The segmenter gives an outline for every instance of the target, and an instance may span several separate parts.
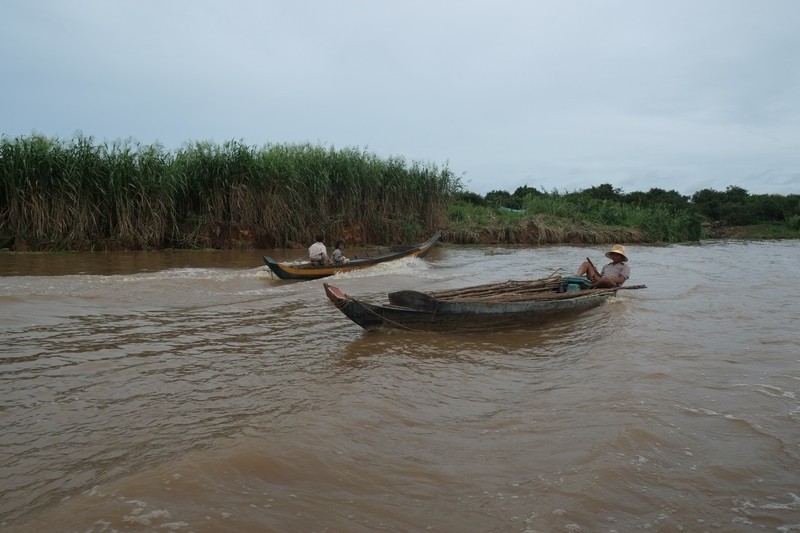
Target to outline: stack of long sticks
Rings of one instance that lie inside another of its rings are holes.
[[[644,289],[646,285],[638,285],[623,287],[588,289],[571,292],[557,292],[564,281],[561,276],[554,273],[550,277],[534,280],[515,280],[461,288],[427,292],[428,295],[441,301],[456,301],[505,302],[575,298],[575,297],[613,293],[621,289]]]
[[[436,291],[426,293],[439,300],[460,300],[481,301],[499,298],[503,299],[520,297],[521,300],[536,294],[555,292],[562,282],[562,278],[554,274],[549,277],[535,280],[515,280],[462,288]]]

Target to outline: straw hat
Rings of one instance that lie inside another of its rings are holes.
[[[603,254],[610,259],[612,258],[610,254],[615,253],[621,255],[623,262],[627,262],[628,258],[626,257],[625,252],[624,246],[620,245],[614,245],[611,250]]]

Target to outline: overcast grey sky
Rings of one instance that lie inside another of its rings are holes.
[[[78,131],[99,141],[132,140],[173,150],[188,142],[240,140],[251,146],[308,142],[334,148],[357,147],[382,157],[394,156],[450,168],[476,194],[527,186],[546,190],[574,191],[608,182],[626,192],[663,188],[689,194],[704,188],[743,187],[752,193],[800,194],[800,0],[486,0],[401,0],[228,1],[182,0],[0,0],[0,133],[13,138],[35,133],[68,140]]]

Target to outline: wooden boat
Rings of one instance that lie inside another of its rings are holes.
[[[273,273],[282,279],[308,280],[321,278],[333,275],[339,272],[347,272],[406,257],[425,257],[432,248],[441,238],[441,231],[438,231],[425,242],[413,245],[396,245],[382,248],[372,251],[364,252],[353,256],[348,263],[342,264],[317,265],[306,260],[289,262],[278,262],[268,256],[264,256],[264,261]]]
[[[530,281],[509,281],[450,290],[423,292],[408,290],[393,292],[388,295],[389,303],[376,305],[349,296],[338,288],[327,283],[323,283],[326,294],[339,310],[354,322],[367,330],[394,328],[415,331],[461,331],[499,329],[533,325],[552,318],[581,312],[596,307],[623,289],[643,289],[645,285],[600,289],[592,289],[585,278],[554,276]]]

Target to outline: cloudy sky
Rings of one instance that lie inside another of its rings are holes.
[[[575,191],[608,182],[626,192],[663,188],[689,195],[703,188],[743,187],[751,193],[800,194],[800,0],[307,0],[225,0],[1,0],[0,7],[0,133],[11,138],[39,134],[69,140],[79,131],[97,141],[133,140],[145,144],[161,143],[171,151],[188,142],[240,140],[249,145],[312,143],[334,148],[357,147],[382,157],[401,156],[407,160],[449,167],[472,192],[510,191],[524,185],[548,191]]]

